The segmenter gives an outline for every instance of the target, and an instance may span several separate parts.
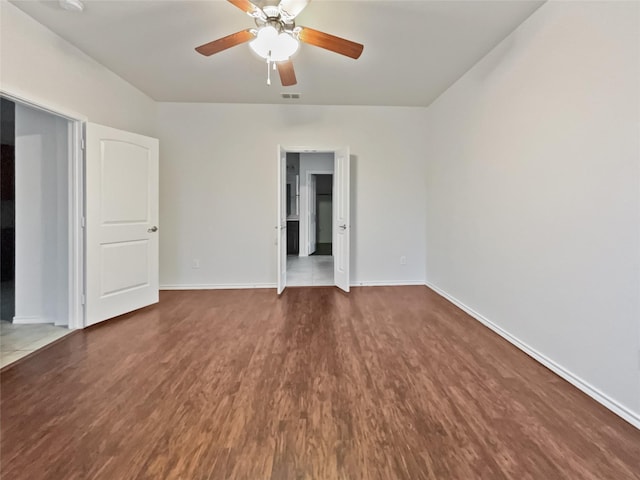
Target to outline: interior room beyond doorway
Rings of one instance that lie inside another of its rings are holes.
[[[333,230],[333,184],[334,156],[333,152],[319,153],[296,153],[288,152],[287,157],[287,186],[286,191],[287,213],[287,286],[334,285]]]
[[[0,105],[2,120],[1,142],[2,208],[0,222],[2,229],[0,301],[0,368],[69,333],[69,317],[70,211],[70,168],[72,156],[72,122],[58,115],[3,97]]]

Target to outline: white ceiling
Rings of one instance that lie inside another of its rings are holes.
[[[293,58],[298,81],[294,87],[282,87],[276,74],[272,86],[266,86],[266,65],[244,44],[207,58],[194,52],[195,47],[228,34],[254,26],[254,20],[225,0],[86,0],[84,13],[73,13],[60,9],[57,1],[12,0],[12,3],[156,100],[172,102],[258,103],[289,103],[343,105],[426,106],[520,24],[544,2],[523,0],[515,1],[437,1],[369,0],[347,1],[315,0],[298,16],[296,23],[365,44],[361,59],[355,60],[315,47],[303,44]],[[280,95],[284,91],[302,94],[301,100],[283,100]]]

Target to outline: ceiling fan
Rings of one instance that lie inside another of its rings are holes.
[[[239,0],[226,0],[253,17],[257,28],[246,29],[202,45],[194,49],[200,54],[209,56],[235,46],[248,42],[253,51],[266,60],[267,64],[267,83],[270,84],[270,68],[277,69],[283,86],[294,86],[297,82],[291,57],[298,49],[299,41],[341,54],[354,59],[359,58],[364,48],[362,44],[357,43],[310,28],[295,25],[295,18],[309,4],[311,0]]]

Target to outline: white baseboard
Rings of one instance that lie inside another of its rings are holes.
[[[354,287],[361,286],[411,286],[415,285],[424,286],[424,281],[416,281],[410,280],[412,281],[355,281],[350,283],[350,286]]]
[[[54,324],[54,321],[45,317],[39,316],[15,316],[13,319],[13,324]]]
[[[206,290],[229,289],[250,289],[254,288],[259,289],[267,289],[272,288],[274,289],[278,286],[274,283],[267,283],[263,284],[172,284],[160,285],[159,290]],[[417,285],[424,286],[424,281],[359,281],[357,282],[352,282],[350,285],[354,287],[361,286],[404,286]]]
[[[531,357],[613,412],[640,430],[640,415],[632,411],[607,395],[581,378],[519,339],[493,322],[489,320],[460,301],[434,285],[427,282],[426,286],[434,291],[483,324]]]
[[[160,285],[159,290],[209,290],[232,289],[261,289],[278,288],[275,283],[267,283],[263,284],[174,284]]]

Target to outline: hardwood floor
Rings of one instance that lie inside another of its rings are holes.
[[[425,287],[356,287],[349,296],[332,287],[288,289],[280,299],[270,290],[162,292],[160,304],[66,337],[57,344],[1,372],[1,478],[17,480],[240,479],[372,479],[616,479],[640,479],[640,432],[558,377]]]

